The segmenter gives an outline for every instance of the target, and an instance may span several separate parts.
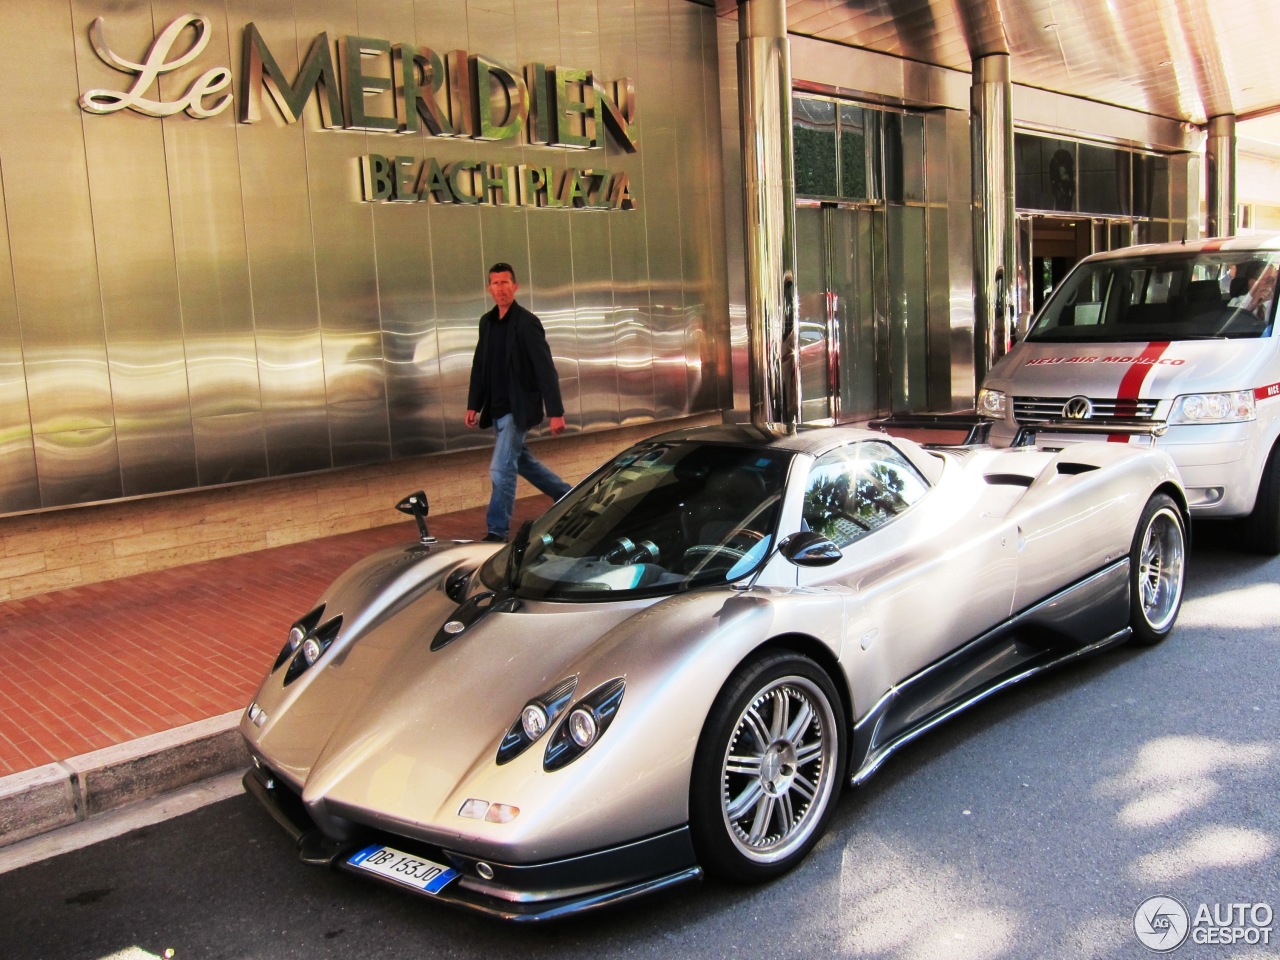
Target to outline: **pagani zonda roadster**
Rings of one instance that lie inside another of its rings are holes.
[[[421,493],[400,506],[418,510],[422,542],[377,553],[347,570],[297,623],[239,726],[256,760],[245,784],[295,836],[302,859],[365,874],[447,903],[511,920],[544,919],[624,900],[706,874],[743,881],[766,881],[801,861],[823,833],[844,785],[861,783],[898,747],[966,705],[1053,665],[1123,642],[1156,644],[1170,632],[1180,609],[1186,548],[1186,502],[1167,455],[1129,445],[1084,442],[1060,451],[980,446],[933,448],[859,428],[817,428],[788,434],[728,426],[666,434],[636,445],[602,466],[505,547],[482,543],[435,544],[426,531]]]

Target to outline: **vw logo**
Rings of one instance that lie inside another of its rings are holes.
[[[1091,418],[1093,411],[1092,402],[1084,396],[1075,396],[1066,401],[1062,409],[1063,415],[1066,419],[1083,420]]]

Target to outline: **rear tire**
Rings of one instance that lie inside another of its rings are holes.
[[[779,875],[801,862],[823,834],[834,811],[844,775],[846,723],[842,702],[828,675],[811,659],[781,650],[747,661],[731,676],[712,707],[695,753],[690,791],[690,831],[699,862],[709,875],[738,882],[761,882]]]
[[[1163,640],[1171,632],[1178,615],[1183,593],[1186,556],[1186,538],[1184,517],[1175,502],[1165,494],[1155,494],[1146,504],[1134,534],[1130,555],[1131,613],[1130,622],[1133,642],[1140,645],[1153,645]]]
[[[1280,443],[1272,449],[1261,477],[1254,509],[1243,521],[1245,542],[1251,551],[1272,556],[1280,554]]]

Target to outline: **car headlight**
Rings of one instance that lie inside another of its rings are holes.
[[[1004,419],[1007,414],[1007,395],[1002,391],[986,388],[982,388],[979,392],[976,405],[977,414],[996,419]]]
[[[520,714],[505,734],[499,746],[496,761],[499,765],[507,763],[519,756],[531,745],[542,737],[548,728],[564,713],[576,688],[577,676],[564,679],[550,689],[527,701]]]
[[[1253,420],[1256,416],[1256,402],[1252,389],[1222,393],[1198,394],[1178,396],[1174,401],[1168,421],[1171,424],[1197,424],[1241,422]]]
[[[573,705],[567,717],[550,736],[543,763],[544,770],[550,772],[561,768],[572,762],[600,740],[616,715],[625,689],[625,679],[615,678],[597,687]]]
[[[283,683],[286,687],[321,659],[340,633],[343,617],[340,615],[304,633],[286,670]],[[301,622],[290,631],[286,649],[297,637],[296,631],[306,623]]]
[[[289,631],[286,641],[279,654],[272,668],[273,672],[281,667],[295,655],[307,636],[319,624],[324,612],[324,605],[322,604],[294,623]]]

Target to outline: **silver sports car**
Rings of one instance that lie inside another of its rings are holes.
[[[928,447],[870,430],[827,427],[783,433],[743,425],[674,432],[637,444],[604,465],[507,545],[433,542],[420,493],[400,505],[418,513],[421,542],[378,552],[346,571],[297,623],[240,724],[256,762],[245,784],[296,838],[301,858],[373,877],[446,903],[511,920],[541,920],[624,900],[708,874],[740,881],[765,881],[798,864],[823,834],[844,785],[861,783],[897,748],[969,704],[1048,667],[1124,642],[1156,644],[1172,630],[1182,597],[1188,511],[1176,471],[1165,453],[1123,444],[1081,443],[1060,451],[982,446]]]

